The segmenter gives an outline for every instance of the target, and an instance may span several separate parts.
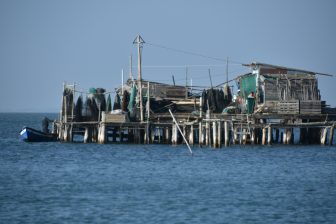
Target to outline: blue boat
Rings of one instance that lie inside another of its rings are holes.
[[[57,141],[58,139],[58,138],[57,134],[48,133],[42,132],[38,130],[28,127],[24,127],[20,133],[20,140],[28,142],[44,142]]]

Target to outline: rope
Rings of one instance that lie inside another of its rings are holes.
[[[157,44],[146,42],[145,44],[156,47],[172,51],[185,54],[190,55],[201,57],[213,60],[223,62],[229,62],[233,64],[242,65],[247,63],[236,62],[238,61],[233,61],[217,57],[208,56],[203,54],[183,50],[169,47],[158,44]]]

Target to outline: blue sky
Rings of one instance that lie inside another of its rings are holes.
[[[63,82],[77,83],[80,89],[87,89],[91,87],[101,87],[111,90],[120,85],[122,68],[127,78],[129,67],[129,55],[133,53],[133,65],[136,65],[136,49],[132,42],[139,33],[147,43],[143,49],[143,78],[170,83],[172,74],[178,84],[185,84],[185,66],[188,65],[188,82],[194,85],[210,86],[208,70],[210,68],[214,84],[225,81],[225,62],[181,53],[153,46],[155,44],[213,57],[225,59],[229,57],[230,61],[241,63],[256,61],[304,69],[336,75],[336,12],[336,1],[328,0],[305,1],[301,0],[286,0],[280,1],[266,0],[244,1],[240,0],[224,1],[207,0],[133,1],[129,0],[115,1],[61,0],[57,1],[41,0],[0,0],[0,97],[1,103],[0,112],[58,112],[60,108]],[[319,76],[319,84],[323,100],[327,100],[328,104],[336,106],[335,88],[336,78]],[[230,80],[247,69],[236,63],[229,63],[229,76]]]

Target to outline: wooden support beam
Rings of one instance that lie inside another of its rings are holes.
[[[268,138],[267,136],[268,145],[271,145],[272,143],[272,128],[270,125],[268,128]]]
[[[293,135],[292,137],[292,128],[288,128],[286,129],[285,130],[286,134],[285,137],[286,135],[285,144],[291,144],[292,142],[293,137],[292,139]]]
[[[217,144],[219,148],[221,147],[222,139],[222,128],[221,121],[218,121],[218,133],[217,131],[218,135],[218,140]]]
[[[262,128],[262,145],[265,145],[266,143],[266,127]]]
[[[332,146],[333,144],[334,134],[334,130],[335,124],[334,124],[330,127],[329,136],[329,145]]]
[[[256,140],[255,142],[256,138],[256,132],[255,128],[251,128],[250,133],[250,138],[251,144],[255,144]]]
[[[194,131],[193,124],[191,124],[190,127],[189,139],[189,143],[190,145],[194,145]]]
[[[233,136],[233,143],[236,144],[238,143],[238,127],[234,127],[233,130],[234,131]]]
[[[85,127],[84,138],[84,143],[88,143],[91,142],[91,135],[90,128],[89,127]]]
[[[199,134],[198,139],[199,147],[202,147],[203,143],[203,138],[204,140],[203,135],[203,128],[201,120],[199,123]]]
[[[327,132],[327,127],[323,128],[322,127],[321,134],[321,144],[324,145],[326,144]]]
[[[173,123],[172,128],[172,144],[175,145],[177,144],[177,139],[178,131],[175,123],[174,125]]]
[[[217,137],[218,139],[217,132],[217,123],[215,120],[213,123],[213,128],[212,126],[213,131],[212,133],[213,141],[212,139],[213,145],[214,148],[218,148],[218,142]]]
[[[101,123],[99,127],[98,134],[98,142],[99,144],[103,144],[106,143],[106,127],[105,123]]]
[[[225,147],[228,147],[229,145],[229,128],[228,121],[225,121],[224,124],[224,135],[225,135],[224,139]]]
[[[209,140],[210,126],[209,121],[206,121],[205,132],[205,145],[208,146],[209,146],[210,142]]]

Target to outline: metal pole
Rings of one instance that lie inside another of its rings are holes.
[[[193,153],[185,137],[178,124],[178,123],[175,118],[173,114],[169,108],[169,111],[172,117],[175,124],[176,124],[176,128],[177,127],[185,142],[191,154],[193,154]]]
[[[139,93],[140,99],[139,97],[140,109],[140,119],[142,123],[144,120],[143,108],[142,97],[142,79],[141,58],[141,54],[142,44],[145,43],[145,42],[139,34],[134,41],[133,44],[137,44],[138,50],[138,85]]]

